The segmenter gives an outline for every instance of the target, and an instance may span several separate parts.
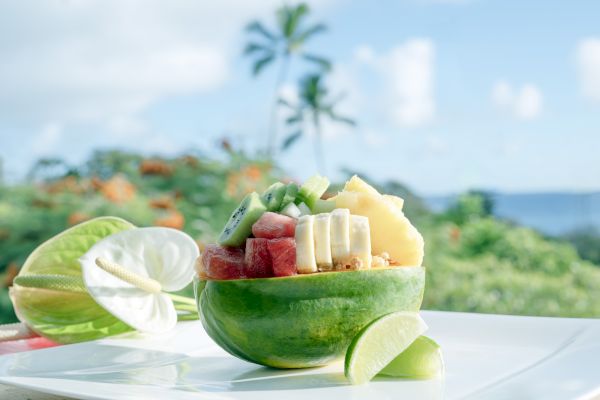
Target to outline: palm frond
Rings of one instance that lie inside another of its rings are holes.
[[[303,134],[302,130],[298,130],[287,136],[284,140],[282,144],[282,150],[286,150],[292,146],[302,135]]]
[[[303,54],[302,57],[306,60],[314,63],[318,65],[323,71],[327,72],[331,70],[332,66],[331,62],[327,59],[326,58],[310,54]]]
[[[283,5],[285,6],[280,7],[276,10],[275,15],[278,27],[281,32],[282,36],[284,36],[285,38],[286,27],[290,18],[291,12],[291,8],[287,5]]]
[[[327,115],[328,115],[331,120],[338,122],[344,123],[351,126],[356,126],[356,123],[357,124],[355,120],[351,118],[346,116],[342,116],[338,114],[334,111],[332,106],[327,106],[329,107],[323,107],[321,111]]]
[[[327,30],[327,26],[324,24],[320,23],[310,27],[302,32],[299,33],[294,40],[299,43],[297,45],[301,45],[312,36],[319,33],[323,32]]]
[[[279,104],[277,105],[282,105],[290,109],[294,109],[295,108],[293,104],[292,104],[288,101],[286,99],[279,97],[277,103]]]
[[[264,57],[261,58],[256,61],[253,66],[253,75],[256,76],[268,65],[272,62],[273,62],[275,58],[275,54],[274,53],[270,53]]]
[[[277,36],[269,31],[260,21],[252,21],[251,23],[247,25],[246,30],[248,32],[253,32],[261,35],[271,41],[275,41],[277,38]]]
[[[288,15],[286,20],[283,26],[284,28],[283,32],[286,38],[292,38],[304,16],[306,16],[309,12],[309,6],[305,3],[300,3],[300,4],[288,11]]]
[[[335,121],[338,122],[344,123],[353,127],[357,125],[357,121],[349,117],[341,116],[334,114],[334,116],[331,116],[330,114],[330,118]]]
[[[299,112],[289,117],[285,120],[286,124],[290,125],[298,123],[302,121],[303,117],[301,112]]]
[[[262,44],[254,43],[255,42],[250,42],[246,44],[246,45],[243,52],[244,55],[248,55],[259,52],[272,52],[273,50],[269,47]]]

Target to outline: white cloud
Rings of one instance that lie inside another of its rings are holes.
[[[513,101],[514,96],[513,89],[508,82],[504,81],[499,81],[492,87],[492,101],[498,106],[506,107],[504,106],[510,106]]]
[[[354,55],[356,59],[374,67],[381,76],[386,96],[386,109],[388,116],[397,127],[412,127],[424,125],[432,121],[435,115],[434,78],[435,47],[431,39],[421,38],[413,38],[395,47],[385,54],[376,55],[374,51],[365,46],[358,47]]]
[[[600,100],[600,38],[587,38],[580,41],[577,48],[577,62],[580,78],[582,91],[584,95],[595,100]]]
[[[493,85],[491,95],[492,102],[499,108],[508,111],[514,116],[520,119],[524,119],[529,120],[537,118],[541,114],[543,106],[543,96],[540,90],[534,84],[526,84],[519,88],[513,86],[506,81],[500,80]]]
[[[367,64],[372,63],[375,59],[375,54],[373,50],[370,46],[362,44],[355,48],[354,53],[354,57],[356,61]]]
[[[67,131],[71,125],[91,124],[124,137],[129,130],[149,129],[141,119],[142,113],[150,106],[170,96],[209,93],[225,84],[229,78],[232,60],[239,55],[239,40],[244,25],[253,18],[269,16],[279,1],[246,2],[241,0],[227,0],[216,3],[183,0],[173,4],[155,0],[131,0],[49,1],[41,3],[26,0],[18,2],[0,2],[0,37],[11,37],[11,41],[0,41],[0,88],[0,119],[15,125],[41,125],[49,120],[56,121]]]
[[[542,110],[542,105],[543,101],[541,92],[534,85],[529,84],[524,86],[523,86],[516,99],[515,108],[516,115],[523,119],[533,119],[539,116]]]

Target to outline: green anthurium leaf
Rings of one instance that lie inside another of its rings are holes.
[[[18,318],[23,321],[35,332],[55,342],[66,344],[92,340],[133,330],[97,304],[87,292],[68,291],[25,287],[14,285],[10,290],[10,296]]]
[[[130,222],[114,217],[100,217],[79,224],[53,237],[42,244],[32,252],[21,269],[19,276],[24,275],[39,274],[70,275],[81,276],[81,269],[78,260],[85,253],[97,242],[107,236],[128,229],[136,228]]]
[[[134,228],[132,224],[122,219],[113,217],[100,217],[75,226],[46,241],[30,254],[11,289],[10,295],[18,318],[37,333],[60,343],[71,343],[95,339],[132,330],[133,329],[99,306],[87,292],[81,290],[82,274],[78,259],[82,256],[96,243],[102,239],[115,233]]]

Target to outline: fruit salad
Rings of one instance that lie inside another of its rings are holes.
[[[421,265],[423,254],[423,238],[402,213],[403,199],[390,195],[382,195],[357,176],[352,177],[341,192],[325,200],[321,198],[329,186],[329,180],[320,176],[314,176],[300,187],[294,183],[275,183],[260,195],[254,192],[247,195],[230,217],[219,237],[218,243],[207,245],[197,263],[197,272],[202,279],[211,280],[281,277],[335,271],[362,270],[385,267],[416,266]]]
[[[366,326],[378,318],[396,312],[416,313],[420,308],[425,286],[425,270],[422,265],[424,243],[420,234],[402,213],[403,199],[381,193],[356,176],[350,179],[339,193],[324,197],[330,183],[325,177],[315,176],[300,186],[293,183],[275,183],[262,194],[251,193],[246,196],[227,222],[216,244],[206,246],[195,264],[198,276],[195,282],[196,301],[203,326],[210,337],[226,351],[244,360],[276,368],[299,368],[325,365],[344,356],[355,336]]]

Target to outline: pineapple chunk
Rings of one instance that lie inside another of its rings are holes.
[[[336,207],[349,209],[352,214],[365,216],[369,218],[373,254],[389,253],[392,264],[408,266],[417,266],[422,264],[424,253],[424,242],[422,236],[404,215],[397,201],[381,195],[377,192],[373,193],[375,189],[365,183],[357,177],[353,177],[346,185],[347,188],[355,189],[359,191],[342,191],[335,197]]]
[[[377,195],[380,193],[376,189],[361,179],[357,175],[353,175],[351,179],[347,181],[344,187],[343,191],[348,192],[357,192]]]
[[[356,175],[353,175],[350,180],[346,182],[343,191],[350,192],[356,192],[376,195],[380,195],[378,191],[370,185],[364,181]],[[401,210],[403,209],[404,200],[398,196],[384,194],[383,197],[396,206]]]
[[[384,194],[383,197],[388,201],[394,204],[400,210],[404,209],[403,208],[404,203],[404,199],[401,198],[397,196]]]

